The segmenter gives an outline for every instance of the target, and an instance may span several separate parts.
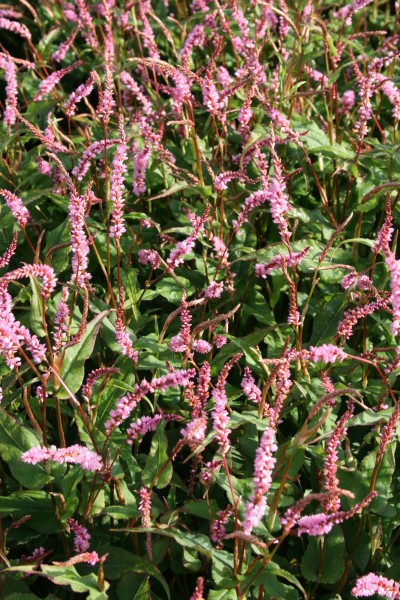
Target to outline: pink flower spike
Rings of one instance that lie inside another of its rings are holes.
[[[136,422],[132,422],[130,426],[127,431],[127,443],[132,444],[139,436],[143,436],[147,433],[151,431],[155,431],[159,423],[163,420],[163,415],[157,414],[152,417],[148,416],[144,416],[139,418]]]
[[[76,111],[76,106],[81,100],[89,95],[92,91],[94,86],[95,76],[94,72],[92,71],[88,79],[85,83],[78,86],[74,92],[73,91],[68,100],[64,105],[68,117],[74,116]]]
[[[214,339],[214,343],[217,348],[220,349],[223,345],[227,344],[227,338],[223,335],[216,335]]]
[[[38,101],[43,100],[44,97],[49,94],[60,81],[66,75],[79,66],[83,64],[83,61],[77,61],[76,63],[58,71],[54,72],[41,82],[39,86],[39,89],[33,100]]]
[[[400,584],[392,579],[388,579],[378,574],[370,573],[358,579],[351,592],[354,597],[364,597],[371,596],[378,594],[383,597],[396,600],[400,599]]]
[[[55,274],[54,269],[48,265],[44,264],[37,264],[29,265],[29,264],[9,272],[2,277],[0,281],[8,282],[26,277],[32,276],[41,278],[42,282],[42,287],[40,293],[41,296],[44,300],[50,297],[56,286],[57,281]]]
[[[16,21],[11,21],[3,17],[0,17],[0,28],[5,29],[9,31],[17,34],[26,39],[31,40],[31,34],[28,28],[24,25]]]
[[[25,208],[21,199],[17,196],[8,190],[4,189],[0,189],[0,195],[3,196],[9,209],[17,221],[19,226],[23,229],[30,220],[31,219],[29,211]]]
[[[79,522],[71,518],[67,520],[70,527],[74,534],[74,548],[75,552],[80,553],[85,553],[89,549],[90,545],[90,541],[91,537],[86,528],[78,523]]]
[[[260,404],[262,399],[262,395],[261,391],[255,383],[254,377],[252,375],[250,369],[246,366],[244,370],[244,375],[241,383],[241,387],[244,393],[250,401],[251,400],[257,404]]]
[[[104,555],[100,558],[97,552],[93,551],[94,552],[86,552],[80,553],[63,562],[53,561],[53,564],[57,566],[64,567],[75,566],[73,565],[85,563],[94,566],[100,562],[104,562],[108,555],[108,554]]]
[[[146,190],[146,185],[145,181],[147,166],[151,156],[151,147],[146,141],[143,149],[136,152],[134,158],[134,164],[133,187],[133,193],[138,196],[142,195]],[[136,151],[136,146],[133,150]]]
[[[142,486],[139,491],[140,498],[140,502],[138,507],[142,517],[142,527],[151,527],[151,490],[147,489],[146,487]],[[149,560],[152,561],[152,558],[151,533],[147,533],[146,540],[146,548]]]
[[[0,268],[4,268],[8,264],[12,257],[15,253],[17,245],[18,239],[18,232],[14,230],[13,238],[8,248],[0,258]]]
[[[7,126],[11,126],[15,124],[17,115],[17,110],[18,92],[17,85],[16,68],[11,56],[7,54],[8,55],[0,55],[0,68],[4,69],[6,82],[6,98],[4,116],[4,121]]]
[[[298,533],[299,537],[302,533],[306,533],[311,536],[322,536],[328,534],[332,530],[334,523],[330,515],[326,515],[323,513],[308,516],[304,516],[299,519],[297,524],[299,528]]]
[[[232,432],[228,427],[229,419],[229,414],[226,407],[228,400],[225,389],[226,380],[231,369],[236,362],[241,358],[242,354],[237,354],[226,363],[219,375],[218,380],[212,393],[212,395],[214,402],[214,409],[211,414],[213,422],[213,429],[216,433],[216,439],[219,445],[222,457],[226,455],[230,448],[229,434]]]
[[[204,578],[202,577],[198,577],[197,580],[195,589],[193,593],[190,598],[190,600],[204,600],[204,595],[203,597],[204,589]]]
[[[184,262],[183,256],[191,252],[195,245],[196,240],[203,229],[206,221],[209,215],[211,206],[208,204],[202,216],[197,219],[197,223],[191,235],[184,240],[177,243],[175,248],[171,252],[169,257],[167,260],[168,270],[173,272],[176,267]]]
[[[181,434],[185,441],[189,446],[193,450],[204,441],[206,434],[207,424],[207,420],[205,416],[200,416],[202,417],[195,418],[191,421],[181,430]]]
[[[342,362],[347,356],[345,352],[341,349],[334,345],[330,344],[325,344],[319,347],[310,346],[310,360],[313,362],[317,362],[322,361],[326,363]]]
[[[105,424],[105,428],[108,435],[115,427],[121,424],[124,420],[128,418],[143,396],[156,390],[163,391],[171,387],[181,386],[185,387],[195,375],[195,369],[188,369],[190,370],[172,371],[161,377],[153,379],[151,382],[143,379],[140,384],[135,384],[134,391],[127,394],[118,400],[116,408],[110,411],[110,417]]]
[[[254,466],[253,491],[245,506],[245,511],[243,521],[243,529],[246,534],[251,534],[252,530],[259,524],[265,513],[266,507],[266,495],[270,488],[272,481],[272,475],[276,460],[274,454],[278,448],[275,441],[275,431],[269,426],[264,432],[261,438],[259,447],[257,448]]]
[[[121,141],[117,148],[112,164],[111,175],[110,200],[112,201],[113,207],[111,217],[111,224],[109,232],[110,237],[115,237],[117,241],[126,230],[123,217],[124,209],[124,182],[126,169],[127,153],[127,147],[122,114],[119,119],[119,132]]]
[[[38,446],[32,448],[21,455],[21,461],[30,464],[36,464],[45,460],[52,460],[60,464],[70,463],[71,464],[79,464],[84,470],[93,471],[100,471],[104,466],[100,456],[86,447],[76,444],[66,448],[56,448],[54,445],[49,448],[45,448]]]
[[[75,39],[77,34],[77,30],[75,30],[67,40],[61,43],[57,50],[51,55],[51,59],[57,62],[61,62],[65,57],[68,51],[71,47],[74,42]]]
[[[213,281],[207,286],[205,293],[205,297],[211,299],[215,299],[220,298],[223,292],[224,286],[223,282],[219,282]]]
[[[197,340],[193,342],[192,347],[193,351],[194,351],[201,354],[207,354],[212,351],[212,346],[207,341],[203,340]]]
[[[161,260],[159,255],[157,251],[153,250],[142,249],[138,251],[138,259],[139,263],[145,265],[149,264],[153,269],[157,269],[159,267]]]

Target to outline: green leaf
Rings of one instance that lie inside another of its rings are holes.
[[[16,479],[24,486],[31,489],[40,489],[53,478],[46,472],[41,465],[32,465],[21,462],[21,454],[31,448],[40,444],[39,440],[33,431],[21,425],[19,421],[10,416],[2,409],[0,409],[0,454],[3,460],[8,463],[11,472]]]
[[[142,473],[142,482],[146,487],[151,488],[155,486],[160,489],[166,487],[169,483],[173,473],[173,469],[171,461],[167,453],[167,438],[164,431],[165,423],[160,423],[152,440],[150,451],[147,458],[145,466]]]
[[[40,296],[40,288],[38,283],[36,279],[32,276],[29,277],[31,284],[32,292],[31,305],[30,322],[31,328],[35,334],[42,338],[45,334],[45,331],[43,327],[42,316],[42,299]]]
[[[318,318],[317,314],[314,320],[313,330],[310,342],[310,344],[314,346],[321,345],[327,342],[330,342],[337,331],[338,324],[342,316],[342,312],[344,304],[344,301],[342,297],[336,297],[326,303],[321,312],[324,316],[324,318]]]
[[[238,584],[238,580],[234,575],[234,563],[233,554],[224,550],[214,550],[213,554],[212,569],[212,578],[216,585],[227,590],[235,588]]]
[[[0,512],[3,516],[8,514],[17,520],[27,515],[32,516],[29,520],[29,527],[42,533],[54,533],[58,531],[58,526],[55,517],[53,507],[50,496],[47,492],[41,491],[14,492],[7,496],[0,496]]]
[[[208,600],[237,600],[237,595],[235,590],[231,589],[229,590],[210,590],[207,596]]]
[[[323,538],[309,536],[309,543],[301,562],[301,574],[309,581],[315,581],[326,584],[334,584],[339,580],[345,570],[344,553],[345,549],[344,538],[341,527],[336,525],[328,535]]]
[[[165,579],[157,567],[151,562],[145,558],[136,555],[124,549],[106,545],[96,551],[100,554],[108,553],[109,554],[104,564],[104,573],[106,578],[112,581],[120,579],[121,575],[128,572],[141,573],[155,578],[162,586],[168,598],[170,598],[168,585]]]
[[[115,506],[109,506],[104,509],[103,514],[117,520],[128,520],[136,517],[140,514],[136,506],[137,505],[131,506],[122,506],[119,505]]]
[[[157,195],[147,199],[148,202],[160,199],[179,192],[180,191],[188,187],[189,184],[185,181],[180,181],[175,183],[169,188],[163,192]]]
[[[117,529],[114,531],[122,531],[142,533],[148,532],[153,533],[174,539],[180,546],[189,548],[197,551],[207,557],[212,559],[213,552],[213,548],[208,536],[200,533],[184,532],[169,526],[162,527],[153,527],[145,528],[141,527],[135,528],[129,528]]]
[[[84,363],[92,354],[96,338],[102,321],[109,311],[103,311],[88,323],[82,338],[80,342],[68,348],[65,352],[61,376],[63,381],[70,391],[74,394],[79,390],[82,384],[84,376]],[[70,398],[64,387],[60,387],[57,392],[57,397],[64,399]]]
[[[104,585],[105,591],[102,592],[99,590],[97,577],[95,574],[91,573],[87,575],[80,575],[73,566],[66,567],[49,565],[41,565],[41,572],[57,585],[69,585],[74,592],[83,593],[88,593],[88,600],[107,600],[109,596],[105,593],[109,587],[109,583],[105,582]]]

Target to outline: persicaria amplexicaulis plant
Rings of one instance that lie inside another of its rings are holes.
[[[1,144],[0,189],[0,597],[126,599],[147,597],[228,600],[343,598],[373,596],[400,598],[398,565],[399,463],[400,260],[398,250],[400,73],[399,68],[398,2],[342,1],[330,5],[313,1],[117,0],[48,0],[42,3],[0,4],[0,97]]]

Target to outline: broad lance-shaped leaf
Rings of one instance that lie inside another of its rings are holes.
[[[87,597],[90,600],[107,600],[108,596],[106,592],[109,587],[109,583],[104,582],[104,591],[100,591],[99,589],[97,576],[93,573],[84,576],[79,574],[74,566],[65,567],[46,565],[41,565],[41,572],[57,585],[69,585],[74,592],[83,593],[90,593]]]
[[[61,376],[65,384],[73,394],[79,390],[83,382],[84,376],[84,363],[92,354],[96,338],[98,334],[100,327],[102,321],[109,311],[103,311],[88,323],[82,338],[80,342],[68,348],[65,352]],[[69,396],[65,389],[61,386],[57,391],[58,398],[67,399]]]
[[[30,514],[29,524],[29,528],[39,531],[42,534],[55,534],[58,530],[58,525],[55,517],[50,495],[48,492],[36,490],[38,491],[29,491],[15,492],[7,496],[0,496],[0,514],[3,516],[9,515],[15,520],[20,519]]]
[[[324,560],[321,562],[321,555],[322,547],[317,537],[308,536],[308,546],[301,561],[301,573],[306,580],[311,581],[328,584],[334,584],[339,580],[343,573],[345,567],[344,558],[345,546],[343,533],[340,526],[336,526],[332,530],[330,534],[325,537],[324,550]]]
[[[142,484],[149,488],[156,486],[160,489],[166,487],[170,482],[173,472],[172,465],[167,453],[167,439],[164,430],[165,425],[161,422],[158,426],[155,434],[153,437],[150,450],[142,475]]]
[[[141,533],[152,533],[174,539],[180,546],[196,551],[208,558],[212,558],[214,550],[211,542],[208,536],[198,532],[194,533],[193,532],[181,531],[168,525],[164,525],[159,527],[118,528],[110,531]]]
[[[142,573],[155,578],[162,586],[168,599],[170,596],[168,585],[160,570],[150,561],[145,558],[136,555],[123,548],[118,548],[114,546],[104,545],[97,549],[98,555],[109,553],[104,564],[104,572],[106,580],[113,581],[117,581],[126,573]]]
[[[9,415],[2,409],[0,409],[0,454],[2,458],[8,465],[13,476],[24,486],[31,489],[40,489],[51,480],[51,476],[47,473],[41,465],[34,465],[26,464],[21,461],[21,454],[32,447],[38,445],[40,441],[34,432]]]
[[[28,278],[30,279],[32,292],[31,307],[30,323],[32,331],[37,335],[41,337],[45,335],[45,331],[43,327],[42,314],[42,300],[40,296],[40,290],[39,285],[36,279],[32,275]]]

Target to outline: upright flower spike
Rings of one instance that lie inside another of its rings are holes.
[[[271,129],[271,153],[274,169],[274,174],[269,185],[269,194],[268,198],[270,206],[272,218],[274,222],[278,227],[282,240],[288,248],[289,246],[289,240],[291,235],[287,218],[287,213],[290,209],[290,206],[286,192],[286,187],[282,172],[282,164],[275,150],[275,140],[272,126]]]
[[[27,328],[22,325],[15,318],[12,312],[12,299],[7,290],[8,280],[4,281],[0,280],[0,353],[4,356],[7,366],[12,370],[21,366],[21,359],[16,355],[22,345],[26,346],[32,354],[33,359],[36,363],[40,363],[46,360],[46,347],[41,343],[37,337],[29,332]]]
[[[8,264],[12,257],[15,253],[17,245],[18,239],[18,232],[14,230],[13,238],[8,248],[3,254],[0,258],[0,268],[3,268],[8,265]]]
[[[91,537],[87,530],[84,526],[79,524],[79,522],[71,518],[67,520],[70,527],[74,534],[74,548],[75,552],[80,553],[84,553],[89,549],[90,545],[90,541]]]
[[[124,189],[124,174],[126,171],[127,151],[126,138],[124,128],[123,116],[119,115],[119,130],[120,140],[112,163],[111,176],[110,199],[113,205],[111,217],[110,237],[115,237],[116,240],[119,240],[121,236],[126,230],[123,217],[124,209],[124,201],[123,197]]]
[[[151,146],[146,140],[145,142],[144,148],[136,152],[136,144],[134,144],[134,163],[133,186],[133,193],[138,196],[146,192],[146,182],[145,182],[147,166],[151,156]]]
[[[79,29],[83,32],[89,45],[95,50],[99,49],[99,45],[93,20],[86,3],[85,0],[75,0],[77,11],[77,20]]]
[[[22,200],[17,196],[13,193],[8,190],[4,189],[0,189],[0,195],[4,198],[9,209],[17,221],[19,225],[23,230],[31,218],[30,214],[27,208],[23,204]]]
[[[390,195],[388,195],[386,199],[385,208],[385,220],[376,238],[374,245],[374,251],[376,254],[381,251],[386,256],[390,251],[390,243],[394,231],[393,224],[393,220]]]
[[[69,204],[69,213],[71,233],[72,261],[72,272],[71,283],[84,288],[92,276],[87,271],[88,267],[88,256],[90,250],[85,231],[86,198],[88,191],[85,196],[78,196],[75,192],[71,192]]]
[[[75,40],[77,34],[77,30],[74,30],[67,40],[61,43],[56,51],[52,53],[51,58],[53,60],[57,62],[61,62],[65,57]]]
[[[92,91],[94,87],[95,79],[95,75],[92,70],[86,82],[78,86],[74,92],[72,92],[64,106],[67,116],[70,117],[74,116],[76,111],[76,106],[81,100],[89,95]]]
[[[151,526],[151,490],[143,486],[139,490],[140,502],[138,507],[142,517],[142,526],[146,528]],[[149,560],[152,560],[152,558],[151,533],[147,533],[146,538],[146,548]]]
[[[213,422],[213,429],[216,433],[216,439],[219,445],[222,456],[226,455],[230,448],[229,434],[232,432],[228,427],[229,419],[229,415],[226,406],[228,401],[225,390],[226,380],[231,369],[236,362],[241,358],[242,354],[237,354],[229,361],[224,366],[219,376],[212,394],[214,402],[214,409],[211,414]]]
[[[117,310],[116,323],[115,321],[116,338],[119,345],[121,349],[123,354],[131,359],[136,364],[138,360],[138,352],[134,350],[132,341],[128,332],[127,329],[124,318],[124,309],[125,297],[123,287],[119,287],[119,307]]]
[[[275,430],[268,426],[261,437],[260,444],[256,451],[256,456],[254,464],[253,491],[249,499],[246,503],[243,521],[243,529],[246,534],[251,534],[252,530],[260,523],[265,513],[267,505],[267,500],[266,495],[271,487],[273,470],[276,463],[276,458],[274,454],[278,448],[275,439]]]
[[[113,82],[112,71],[107,63],[105,66],[105,81],[104,90],[100,90],[100,101],[96,111],[98,117],[101,118],[105,125],[107,125],[110,119],[113,108],[115,104],[113,89]]]
[[[60,301],[59,301],[56,314],[54,318],[54,327],[53,336],[54,340],[53,351],[58,352],[61,348],[64,337],[68,330],[68,321],[70,313],[69,307],[67,303],[69,294],[69,290],[67,286],[63,286],[62,293]]]
[[[223,539],[226,534],[226,524],[233,512],[232,508],[229,504],[226,509],[218,512],[217,514],[217,518],[211,522],[210,531],[210,537],[213,542],[217,544],[217,548],[223,548]]]
[[[0,68],[4,69],[6,82],[6,94],[5,109],[3,117],[4,118],[4,122],[7,126],[11,126],[15,124],[17,116],[17,110],[18,96],[17,83],[16,68],[14,62],[9,54],[0,55]]]
[[[353,413],[354,405],[350,404],[347,410],[340,419],[336,427],[327,443],[326,450],[326,457],[324,461],[324,468],[323,472],[324,484],[324,489],[333,493],[324,504],[324,510],[330,512],[337,512],[340,508],[340,503],[339,494],[335,495],[335,490],[337,490],[339,486],[339,480],[337,476],[337,472],[339,463],[338,448],[342,438],[346,436],[347,430],[346,424],[352,415]]]
[[[196,582],[196,586],[194,591],[190,598],[190,600],[205,600],[204,597],[204,578],[202,577],[198,577]]]
[[[192,317],[187,305],[186,297],[186,293],[184,292],[182,297],[180,315],[181,324],[182,324],[180,332],[177,335],[172,337],[170,342],[169,347],[175,352],[181,353],[186,352],[190,349],[191,339],[191,325]]]
[[[208,204],[202,216],[197,219],[197,222],[191,235],[184,240],[177,243],[175,248],[171,252],[169,257],[167,260],[168,270],[173,271],[180,264],[184,262],[183,256],[191,252],[199,235],[202,230],[210,212],[210,205]]]
[[[261,391],[256,384],[253,376],[249,368],[246,366],[244,370],[244,375],[241,383],[241,387],[244,393],[248,399],[256,403],[256,404],[260,404],[262,399],[262,395]]]

